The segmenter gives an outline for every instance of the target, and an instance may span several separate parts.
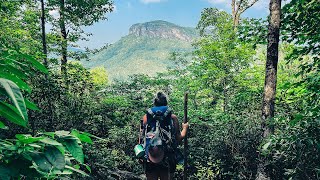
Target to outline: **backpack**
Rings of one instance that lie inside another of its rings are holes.
[[[143,144],[145,151],[145,155],[144,157],[147,162],[149,159],[149,153],[150,147],[155,146],[161,147],[161,148],[164,152],[164,156],[162,162],[165,158],[166,159],[170,158],[170,155],[174,154],[174,151],[177,147],[176,139],[175,134],[175,129],[174,125],[173,120],[171,117],[172,113],[171,109],[167,106],[161,106],[157,107],[153,107],[147,110],[147,123],[144,125],[142,133],[143,139]]]

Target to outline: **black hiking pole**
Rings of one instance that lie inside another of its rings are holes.
[[[186,135],[184,139],[184,169],[183,180],[187,180],[187,150],[188,146],[187,135],[189,133],[186,133]],[[188,92],[186,92],[184,96],[184,123],[187,123],[188,121],[187,113],[188,99]]]

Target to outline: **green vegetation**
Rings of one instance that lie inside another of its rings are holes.
[[[50,58],[45,61],[48,54],[54,53],[58,56],[65,56],[64,52],[55,50],[63,48],[63,37],[46,34],[47,44],[41,36],[38,4],[33,1],[0,1],[0,51],[0,179],[143,179],[143,169],[134,155],[133,148],[137,142],[140,120],[146,109],[150,107],[155,93],[160,90],[168,94],[170,106],[181,122],[183,115],[183,94],[189,91],[189,104],[188,115],[190,124],[188,162],[187,174],[189,179],[259,179],[260,172],[269,179],[320,179],[320,167],[320,104],[319,29],[316,25],[319,21],[319,3],[315,0],[292,0],[282,8],[282,22],[279,50],[279,56],[273,56],[277,62],[274,103],[274,108],[266,118],[261,110],[264,94],[264,83],[268,83],[265,72],[268,58],[266,42],[270,42],[271,29],[267,30],[268,22],[254,19],[240,19],[238,23],[232,15],[214,8],[207,8],[203,10],[197,27],[200,33],[191,47],[189,42],[158,37],[128,35],[115,44],[99,50],[85,65],[74,61],[66,63],[63,72],[57,58]],[[175,25],[162,21],[156,21],[148,25],[154,28],[180,28]],[[174,179],[182,179],[183,167],[179,164]],[[137,72],[152,75],[134,74],[125,81],[115,80]],[[135,69],[131,63],[139,63],[139,69]],[[46,52],[41,44],[49,48]],[[136,24],[135,29],[144,24]],[[89,70],[84,67],[97,67]],[[247,0],[244,9],[249,5]],[[270,130],[266,136],[265,130]]]
[[[170,39],[161,37],[158,34],[156,37],[152,37],[145,35],[138,36],[134,34],[129,34],[118,41],[90,57],[91,61],[82,61],[84,67],[91,68],[99,66],[104,66],[108,72],[110,80],[120,79],[125,80],[130,75],[141,73],[153,76],[157,73],[166,71],[167,67],[172,66],[172,62],[169,60],[172,52],[192,52],[192,47],[191,42],[175,38]],[[185,35],[189,38],[196,38],[196,29],[182,27],[163,21],[153,21],[151,22],[135,25],[130,28],[140,25],[147,26],[150,31],[154,28],[161,28],[157,31],[163,31],[170,30],[173,28],[179,29],[183,35]]]

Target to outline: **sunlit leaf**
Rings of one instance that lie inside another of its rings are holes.
[[[26,121],[28,120],[26,105],[25,104],[24,99],[21,92],[19,88],[16,84],[11,81],[6,79],[0,78],[0,88],[2,87],[6,92],[7,94],[10,98],[20,114],[22,118]]]
[[[32,137],[31,135],[23,134],[16,134],[16,136],[15,136],[19,141],[19,142],[27,144],[32,143],[39,141],[43,139],[43,137]]]
[[[13,106],[9,104],[2,102],[0,102],[0,115],[2,116],[11,122],[21,126],[26,127],[27,125],[27,121],[24,120],[20,115],[17,109]]]

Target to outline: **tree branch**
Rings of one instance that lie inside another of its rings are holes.
[[[242,3],[242,0],[240,0],[237,5],[237,8],[235,12],[235,16],[233,17],[236,17],[238,13]],[[241,10],[240,13],[241,15]]]
[[[239,14],[241,14],[249,8],[253,6],[258,0],[254,0],[252,3],[242,9],[241,10]]]

